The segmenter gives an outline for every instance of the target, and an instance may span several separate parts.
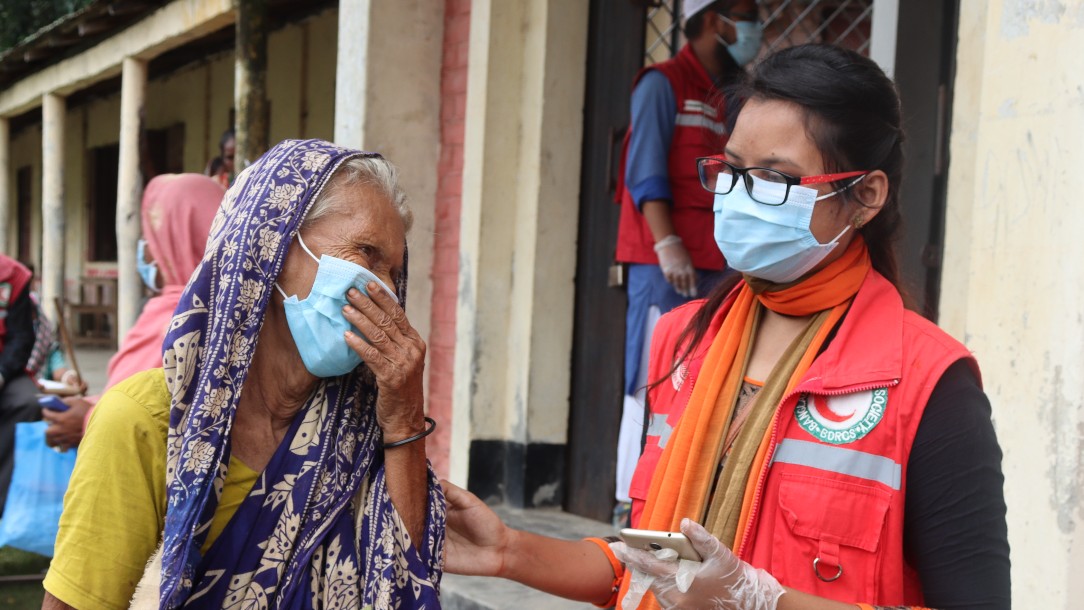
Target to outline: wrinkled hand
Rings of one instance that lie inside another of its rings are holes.
[[[88,412],[94,405],[82,397],[68,397],[61,400],[69,407],[66,411],[57,411],[46,408],[42,410],[42,418],[50,424],[45,432],[46,444],[61,451],[65,451],[78,446],[83,438],[85,417]]]
[[[443,479],[441,483],[447,503],[447,522],[444,570],[449,573],[486,576],[500,576],[504,567],[503,551],[508,547],[512,532],[488,506],[473,494]]]
[[[766,571],[757,569],[736,557],[730,550],[700,525],[688,519],[683,519],[681,526],[682,531],[703,558],[702,563],[684,562],[686,569],[679,569],[680,563],[672,559],[660,559],[650,552],[629,548],[622,543],[612,545],[616,554],[629,568],[655,578],[649,587],[663,609],[676,608],[710,610],[775,610],[779,599],[786,590]]]
[[[675,235],[671,235],[658,242],[655,246],[661,269],[666,279],[678,294],[688,298],[697,297],[697,275],[689,254],[680,238]]]
[[[368,342],[352,332],[346,332],[346,341],[369,367],[376,379],[379,392],[376,409],[378,422],[384,433],[385,442],[393,442],[421,432],[426,428],[423,418],[423,379],[426,345],[417,332],[410,324],[403,310],[393,298],[374,282],[370,282],[367,287],[370,297],[351,287],[347,294],[349,304],[343,311],[346,319],[367,338]]]

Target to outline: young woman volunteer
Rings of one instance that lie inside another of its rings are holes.
[[[646,447],[632,484],[634,527],[686,533],[705,561],[682,564],[602,540],[560,541],[508,528],[476,497],[447,483],[449,536],[446,568],[451,572],[501,576],[565,597],[626,608],[852,609],[856,607],[1009,608],[1009,565],[1001,457],[975,360],[964,346],[904,306],[894,248],[901,222],[899,191],[903,166],[900,102],[894,85],[870,59],[826,44],[788,48],[762,61],[743,88],[743,104],[724,154],[698,160],[703,187],[715,193],[715,238],[729,264],[743,273],[743,280],[663,317],[653,337]]]

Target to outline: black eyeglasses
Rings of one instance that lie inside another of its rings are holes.
[[[791,186],[823,184],[854,177],[866,176],[867,171],[857,171],[801,177],[793,176],[770,168],[756,167],[741,168],[730,163],[721,156],[697,158],[697,167],[702,187],[712,193],[724,195],[729,194],[737,183],[739,176],[743,179],[746,190],[754,201],[767,205],[778,206],[786,202]],[[839,190],[844,190],[855,184],[856,180]],[[817,198],[818,200],[830,195],[825,195]]]

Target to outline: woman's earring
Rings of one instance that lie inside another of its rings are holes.
[[[853,227],[857,230],[861,228],[864,224],[864,220],[860,214],[856,214],[852,220]]]

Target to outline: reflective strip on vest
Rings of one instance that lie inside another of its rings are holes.
[[[836,446],[785,438],[778,446],[771,462],[806,466],[881,483],[895,490],[900,490],[902,466],[886,457]]]
[[[724,123],[713,120],[702,114],[677,113],[675,123],[678,125],[692,127],[699,127],[709,129],[717,135],[722,135],[726,133],[726,128]]]
[[[658,445],[660,449],[664,450],[673,431],[673,427],[668,423],[666,414],[652,414],[646,435],[659,437]]]

